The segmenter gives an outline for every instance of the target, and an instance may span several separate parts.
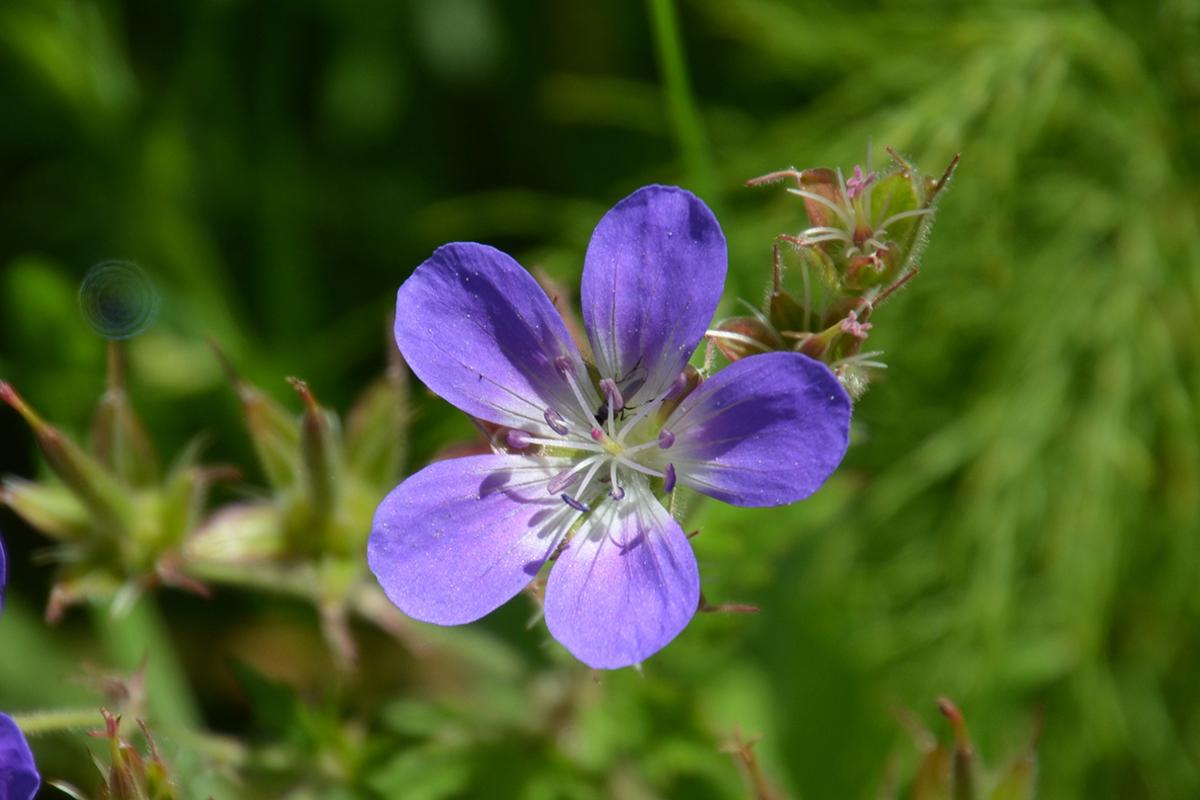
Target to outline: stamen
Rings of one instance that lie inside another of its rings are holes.
[[[845,210],[828,199],[816,193],[800,189],[788,187],[788,192],[819,203],[825,206],[837,214],[847,228],[852,227],[852,221],[848,216]]]
[[[623,444],[626,436],[644,419],[651,413],[660,407],[665,398],[660,398],[651,401],[641,406],[635,414],[623,426],[617,437],[617,442]]]
[[[932,209],[926,208],[921,208],[897,213],[885,219],[877,226],[876,231],[880,233],[884,231],[891,225],[900,220],[918,216],[924,216],[932,213]]]
[[[667,493],[671,493],[676,485],[676,472],[673,464],[667,464],[664,479],[664,488]]]
[[[598,443],[603,441],[605,437],[605,433],[601,428],[597,427],[593,427],[590,433],[591,437],[594,441]]]
[[[683,370],[673,381],[670,388],[663,398],[663,401],[671,400],[685,390],[689,382],[687,373]]]
[[[577,473],[575,470],[567,470],[560,473],[550,480],[547,486],[548,493],[552,495],[559,494],[575,480]]]
[[[862,167],[858,165],[855,165],[852,177],[845,182],[848,188],[847,197],[852,200],[858,198],[875,180],[878,174],[873,171],[864,174]]]
[[[567,356],[559,356],[554,359],[554,365],[557,371],[565,378],[575,375],[575,366],[573,361]]]
[[[564,420],[553,408],[547,408],[544,413],[544,417],[547,425],[557,433],[564,436],[569,433],[569,429]]]
[[[577,511],[586,513],[590,510],[589,506],[565,493],[561,494],[561,500],[569,506]]]
[[[618,484],[618,477],[616,468],[617,464],[615,459],[610,462],[610,484],[612,488],[609,493],[612,499],[618,501],[622,499],[625,495],[625,491],[623,487]]]
[[[665,450],[670,448],[675,442],[676,437],[672,432],[664,428],[660,432],[658,438],[658,444],[661,449]]]
[[[587,458],[570,468],[560,473],[551,479],[547,485],[548,493],[552,495],[558,494],[573,483],[577,474],[584,469],[603,460],[603,455],[595,455]]]
[[[802,246],[813,245],[819,244],[830,241],[839,241],[849,243],[853,242],[853,239],[845,233],[840,232],[838,233],[823,234],[810,237],[805,235],[799,241]]]
[[[624,401],[619,388],[613,379],[605,378],[599,382],[600,391],[605,395],[608,406],[611,412],[620,412],[624,407]]]
[[[555,357],[554,364],[556,369],[569,385],[583,413],[583,419],[593,419],[595,404],[588,401],[580,387],[574,361],[566,356]]]
[[[664,473],[645,466],[637,462],[626,457],[632,452],[632,448],[615,457],[615,460],[623,466],[635,471],[655,477],[664,478]]]
[[[596,460],[596,462],[590,469],[576,493],[576,496],[582,497],[588,488],[592,479],[603,464],[603,460]]]
[[[570,438],[566,440],[552,439],[530,436],[525,437],[529,444],[533,444],[556,448],[598,453],[604,452],[606,448],[575,438]]]
[[[517,450],[524,450],[531,446],[532,442],[529,433],[525,431],[517,429],[509,429],[505,435],[505,440],[506,444],[510,449]]]
[[[848,238],[846,234],[842,229],[828,226],[814,226],[804,230],[802,234],[802,238],[807,238],[811,235],[813,236],[823,234],[836,234],[842,237]]]

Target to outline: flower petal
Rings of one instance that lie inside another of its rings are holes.
[[[546,408],[551,407],[569,416],[579,407],[569,386],[553,366],[556,358],[566,355],[575,365],[579,375],[585,374],[582,360],[557,310],[530,274],[508,255],[488,246],[472,243],[453,243],[440,247],[399,288],[394,329],[398,346],[413,371],[433,391],[468,414],[503,425],[549,432],[543,419]]]
[[[9,716],[0,711],[0,798],[7,800],[32,800],[38,792],[41,782],[32,753],[22,732]]]
[[[546,588],[545,619],[551,634],[582,662],[594,668],[613,669],[639,663],[665,646],[689,623],[699,604],[699,578],[696,560],[685,533],[651,493],[644,480],[630,480],[624,500],[603,502],[580,528],[552,568]]]
[[[385,498],[376,511],[368,545],[368,563],[389,598],[402,612],[418,620],[445,625],[468,623],[486,615],[520,592],[535,576],[577,513],[546,491],[547,481],[563,468],[566,461],[515,456],[481,455],[433,463],[404,481]]]
[[[676,437],[675,445],[668,453],[676,468],[679,481],[707,495],[739,506],[768,506],[788,504],[812,495],[839,465],[847,449],[852,402],[832,372],[821,363],[798,353],[759,354],[734,362],[703,383],[679,405],[664,425]]]
[[[587,251],[582,283],[582,312],[600,374],[615,379],[625,393],[627,403],[638,404],[661,394],[682,370],[704,334],[719,302],[727,267],[726,241],[719,225],[709,208],[698,197],[678,187],[645,186],[619,202],[598,222]]]

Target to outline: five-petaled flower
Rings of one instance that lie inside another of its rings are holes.
[[[438,249],[399,289],[395,325],[396,342],[412,369],[433,391],[468,414],[507,428],[495,453],[434,463],[402,482],[377,508],[368,548],[368,562],[392,602],[415,619],[446,625],[476,621],[522,591],[557,552],[545,589],[544,613],[549,632],[582,662],[600,669],[636,664],[669,643],[696,613],[700,595],[697,563],[686,534],[657,497],[679,484],[738,506],[769,506],[795,502],[813,493],[839,464],[847,447],[851,401],[825,365],[797,353],[772,353],[739,360],[696,387],[684,377],[688,361],[707,329],[723,289],[727,260],[724,236],[710,210],[689,191],[650,185],[622,200],[599,221],[587,250],[582,282],[582,313],[594,358],[585,361],[557,310],[529,273],[506,254],[485,245],[458,242]]]

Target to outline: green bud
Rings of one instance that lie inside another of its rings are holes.
[[[198,445],[194,444],[185,450],[171,470],[159,493],[159,505],[157,511],[157,533],[156,550],[161,550],[174,547],[187,538],[195,528],[200,518],[209,487],[215,478],[236,474],[236,470],[206,469],[197,465]]]
[[[915,800],[1032,800],[1036,795],[1036,764],[1035,743],[1031,742],[1027,748],[998,772],[989,772],[979,760],[969,736],[963,715],[952,702],[944,698],[938,700],[938,708],[949,722],[953,736],[953,746],[942,745],[917,722],[906,717],[924,752],[910,786],[908,796]]]
[[[997,783],[987,800],[1033,800],[1036,796],[1036,780],[1037,772],[1035,755],[1031,752],[1020,756],[1011,763],[1001,774]]]
[[[226,506],[209,518],[183,545],[184,561],[218,564],[242,564],[272,561],[285,557],[287,548],[279,506],[270,502],[247,502]]]
[[[61,484],[41,484],[11,477],[6,479],[0,492],[0,501],[11,508],[32,527],[55,539],[64,540],[79,539],[86,535],[94,522],[88,510],[71,491]]]
[[[967,731],[965,720],[957,707],[948,698],[939,698],[938,708],[949,721],[953,731],[955,744],[952,763],[953,787],[953,800],[975,800],[977,783],[974,750]]]
[[[296,483],[300,472],[298,449],[300,434],[298,421],[292,413],[252,384],[242,379],[218,347],[210,342],[213,350],[234,387],[242,406],[247,428],[258,459],[268,482],[276,489],[292,488]]]
[[[337,502],[340,476],[340,455],[336,438],[334,422],[330,414],[320,407],[306,383],[293,377],[288,380],[305,404],[301,425],[301,450],[305,488],[314,510],[320,517],[329,517]]]
[[[44,422],[23,400],[9,384],[0,380],[0,399],[9,404],[25,419],[51,469],[88,509],[103,522],[110,535],[117,536],[127,528],[131,510],[130,496],[105,470],[103,466],[86,453],[72,440],[57,429]]]
[[[911,794],[912,800],[952,800],[952,768],[951,757],[948,751],[940,745],[924,753],[913,781]]]
[[[346,429],[346,460],[348,469],[373,485],[390,488],[399,480],[406,452],[406,439],[409,417],[407,375],[399,370],[389,370],[389,374],[366,389],[349,412]]]
[[[107,388],[94,415],[91,432],[92,450],[98,460],[114,472],[121,481],[130,486],[144,486],[153,483],[157,477],[157,457],[146,430],[134,411],[127,395],[123,357],[119,343],[110,341],[108,349],[108,371]]]
[[[744,316],[729,318],[721,322],[708,336],[721,353],[732,362],[754,354],[783,349],[783,340],[767,320],[756,317]]]
[[[750,187],[790,182],[787,191],[801,198],[808,225],[797,233],[779,233],[773,246],[773,282],[763,319],[767,324],[752,337],[745,329],[750,325],[743,316],[719,323],[716,330],[734,334],[717,345],[731,361],[750,354],[748,339],[776,350],[794,350],[826,362],[856,399],[866,389],[870,370],[884,366],[874,358],[880,354],[861,351],[871,325],[866,321],[875,309],[917,273],[919,252],[927,237],[936,199],[959,163],[956,156],[938,180],[927,179],[890,148],[891,164],[882,174],[870,171],[870,153],[866,170],[858,165],[848,177],[839,170],[824,168],[778,171],[746,182]],[[730,344],[740,340],[746,347]]]

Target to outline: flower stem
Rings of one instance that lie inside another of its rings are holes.
[[[11,715],[12,719],[26,736],[33,736],[65,730],[100,727],[102,720],[100,712],[98,707],[62,709],[15,713]]]
[[[690,86],[682,41],[680,35],[674,0],[650,0],[649,9],[658,59],[663,81],[669,113],[681,151],[686,172],[696,191],[712,206],[718,206],[718,182],[701,121]]]

